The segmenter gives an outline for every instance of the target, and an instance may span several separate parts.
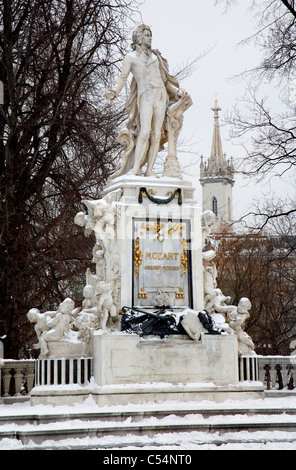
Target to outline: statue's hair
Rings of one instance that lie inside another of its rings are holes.
[[[144,31],[148,30],[151,34],[151,28],[147,25],[143,24],[139,26],[133,31],[132,38],[132,42],[131,46],[132,50],[135,50],[137,45],[138,45],[141,38],[144,32]]]

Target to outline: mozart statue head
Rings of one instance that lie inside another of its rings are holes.
[[[148,26],[143,24],[143,25],[138,26],[133,32],[132,37],[132,42],[131,46],[132,50],[136,50],[137,45],[143,44],[141,43],[146,40],[147,41],[147,46],[151,47],[151,43],[152,35],[151,28]]]

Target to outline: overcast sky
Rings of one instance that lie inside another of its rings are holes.
[[[212,109],[216,97],[221,108],[220,117],[223,150],[227,157],[234,156],[234,164],[243,154],[243,149],[229,138],[229,127],[223,125],[223,115],[231,111],[234,104],[243,96],[246,86],[246,80],[231,78],[253,67],[258,63],[261,54],[253,45],[239,47],[237,44],[255,31],[255,23],[248,9],[251,0],[244,0],[240,3],[245,6],[233,6],[226,15],[223,6],[214,6],[214,0],[146,0],[140,8],[143,22],[151,27],[153,36],[152,47],[160,50],[162,54],[169,62],[170,71],[174,72],[206,51],[209,51],[198,63],[195,71],[192,75],[181,82],[181,87],[186,89],[192,97],[193,105],[184,115],[183,129],[180,137],[195,154],[191,156],[179,155],[179,161],[194,158],[198,165],[191,167],[191,175],[189,179],[193,181],[197,188],[196,195],[197,200],[201,203],[201,189],[199,181],[199,166],[200,156],[209,157],[211,146],[213,127],[213,113]],[[269,191],[271,186],[267,181],[263,187],[259,185],[243,179],[237,175],[233,191],[234,201],[234,217],[238,218],[248,211],[252,203],[253,197]],[[272,181],[273,190],[281,191],[286,189],[287,184]]]

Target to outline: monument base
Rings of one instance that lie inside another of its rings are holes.
[[[91,392],[90,387],[76,384],[70,384],[68,385],[57,385],[37,386],[32,389],[30,396],[30,402],[31,406],[42,405],[49,405],[56,406],[81,404],[90,396]]]
[[[155,403],[164,403],[170,401],[182,403],[191,402],[210,401],[221,403],[226,400],[242,401],[250,399],[264,399],[263,383],[259,382],[244,382],[225,386],[218,386],[214,384],[199,383],[181,384],[176,385],[172,384],[157,383],[137,384],[117,386],[105,386],[99,387],[93,383],[88,386],[43,386],[35,387],[32,391],[30,399],[31,406],[41,405],[46,405],[57,406],[83,404],[85,400],[91,396],[97,405],[101,407],[108,406],[113,406],[141,405]]]
[[[125,406],[130,404],[163,403],[169,401],[182,402],[189,402],[212,401],[218,403],[228,400],[237,400],[242,401],[250,399],[261,399],[264,397],[263,384],[260,382],[254,382],[246,383],[242,383],[220,386],[210,383],[199,383],[179,384],[177,385],[165,383],[157,383],[137,384],[122,386],[104,386],[92,391],[92,395],[98,406],[111,406],[118,405]]]
[[[209,401],[222,402],[229,399],[240,400],[263,398],[264,394],[263,384],[259,382],[239,382],[238,369],[237,338],[233,335],[213,335],[203,334],[200,341],[193,341],[189,337],[180,335],[170,336],[160,339],[154,336],[142,338],[138,335],[119,333],[109,333],[99,330],[93,334],[93,358],[92,377],[83,384],[44,385],[35,387],[31,393],[31,404],[70,405],[83,402],[91,395],[98,406],[124,406],[130,404],[161,403],[168,401],[176,401],[181,402],[209,400]]]
[[[213,383],[218,386],[224,386],[230,384],[235,384],[239,383],[238,367],[237,339],[235,335],[215,335],[201,334],[201,341],[193,341],[188,336],[178,335],[167,336],[163,339],[156,337],[141,337],[137,335],[120,333],[116,334],[103,334],[101,330],[93,333],[93,374],[95,382],[100,386],[111,385],[157,383],[179,384],[196,383]]]
[[[95,332],[93,336],[93,374],[95,382],[98,387],[93,389],[92,394],[97,404],[101,406],[126,405],[130,403],[141,404],[148,402],[164,402],[169,400],[182,402],[191,401],[211,400],[221,402],[227,399],[242,400],[250,398],[262,398],[263,386],[262,382],[239,382],[238,367],[237,338],[233,335],[211,335],[203,334],[200,341],[192,341],[189,337],[180,335],[171,336],[161,339],[154,337],[146,337],[142,338],[137,335],[122,334],[102,334]]]

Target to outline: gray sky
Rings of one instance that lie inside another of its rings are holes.
[[[181,87],[186,89],[192,97],[193,105],[184,115],[183,129],[180,137],[195,155],[179,155],[180,162],[195,159],[198,165],[192,166],[189,179],[197,186],[196,198],[201,203],[201,188],[199,182],[199,166],[200,154],[208,159],[211,147],[213,124],[213,113],[212,109],[216,96],[221,109],[220,116],[223,151],[229,158],[233,155],[234,163],[244,155],[243,149],[229,138],[230,129],[222,124],[223,117],[243,95],[246,87],[246,81],[242,78],[231,78],[255,66],[260,59],[260,52],[252,45],[238,47],[238,43],[255,32],[255,22],[248,9],[251,0],[243,0],[244,7],[240,6],[232,7],[226,15],[223,6],[214,6],[214,0],[146,0],[140,8],[143,22],[151,27],[153,36],[152,47],[160,50],[163,56],[168,60],[171,72],[174,72],[208,50],[207,55],[200,60],[194,73],[189,77],[181,81]],[[237,174],[233,192],[234,217],[238,218],[250,209],[254,195],[259,197],[262,192],[266,194],[271,190],[286,193],[287,183],[273,180],[260,185],[246,180]]]

